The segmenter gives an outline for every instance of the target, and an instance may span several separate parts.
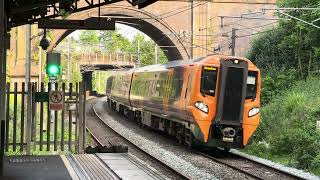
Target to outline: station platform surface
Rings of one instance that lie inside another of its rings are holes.
[[[65,155],[55,155],[45,156],[41,155],[37,156],[15,156],[5,157],[4,162],[4,176],[0,178],[0,179],[17,180],[71,180],[113,180],[117,180],[121,179],[126,180],[135,180],[142,179],[146,180],[159,179],[165,179],[165,176],[145,165],[138,159],[126,153],[99,153],[95,154],[87,154]]]

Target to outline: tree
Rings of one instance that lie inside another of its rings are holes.
[[[276,28],[271,31],[260,36],[252,42],[252,46],[247,56],[263,68],[266,73],[275,68],[278,69],[280,68],[291,69],[293,68],[297,70],[301,78],[305,78],[314,71],[319,70],[319,62],[315,61],[320,58],[320,30],[316,28],[301,22],[293,20],[281,20]],[[303,1],[295,0],[281,0],[277,2],[279,7],[320,7],[319,0],[314,0]],[[318,19],[320,15],[320,11],[307,11],[297,10],[287,12],[291,15],[307,21]],[[278,14],[279,17],[286,18],[284,15]],[[320,27],[320,21],[314,23]]]
[[[261,92],[262,97],[261,122],[256,133],[257,140],[264,143],[256,143],[249,147],[262,156],[288,162],[290,166],[311,170],[315,173],[320,174],[320,146],[319,142],[320,134],[315,127],[315,122],[320,118],[319,100],[317,99],[319,92],[319,77],[311,77],[319,73],[320,41],[320,30],[307,24],[294,20],[281,20],[277,27],[259,36],[253,40],[249,51],[247,57],[255,62],[262,71],[263,76],[263,80]],[[278,0],[278,7],[320,7],[320,0]],[[286,12],[291,15],[310,22],[320,17],[320,11],[309,11],[295,10]],[[284,15],[278,14],[279,17],[286,18]],[[320,27],[320,21],[314,23]]]
[[[113,31],[110,35],[108,34],[110,37],[109,36],[109,41],[105,42],[106,44],[107,51],[113,53],[127,53],[130,49],[130,45],[131,47],[130,41],[128,39],[124,37],[116,31]]]
[[[86,43],[95,44],[99,43],[99,39],[97,31],[93,30],[83,30],[85,31],[81,31],[79,37],[80,41]]]
[[[132,42],[132,52],[136,52],[139,57],[140,61],[140,65],[143,66],[150,65],[155,63],[155,49],[154,49],[156,45],[153,41],[149,40],[145,40],[145,37],[141,34],[137,34],[134,38]],[[162,64],[167,62],[168,61],[162,50],[159,50],[158,53],[159,62],[158,63]],[[138,53],[138,46],[140,51],[138,55]]]
[[[155,63],[155,48],[156,44],[151,40],[146,39],[144,35],[140,34],[135,35],[132,41],[125,37],[119,33],[118,28],[114,31],[81,31],[79,38],[80,38],[79,42],[81,45],[83,51],[98,52],[116,53],[131,54],[136,56],[134,57],[139,57],[140,61],[140,65],[143,66],[150,65]],[[158,63],[166,63],[167,59],[165,55],[162,50],[158,47]],[[140,51],[140,53],[137,52]],[[139,46],[139,51],[138,49]]]
[[[83,51],[87,51],[85,52],[91,51],[95,52],[100,51],[99,42],[99,38],[98,31],[94,30],[84,30],[80,32],[79,39],[80,46],[82,50]]]

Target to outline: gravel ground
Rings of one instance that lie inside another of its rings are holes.
[[[191,178],[192,179],[224,179],[228,180],[241,179],[253,179],[237,171],[213,161],[211,161],[204,157],[185,147],[180,145],[164,136],[160,135],[153,131],[140,128],[135,122],[131,122],[126,120],[113,111],[110,111],[105,104],[106,100],[105,98],[101,98],[97,100],[94,106],[95,111],[104,122],[123,136],[142,149],[163,162],[174,169]]]
[[[93,132],[95,136],[98,136],[100,141],[104,144],[106,145],[110,142],[114,145],[123,145],[128,146],[129,150],[129,154],[136,158],[142,163],[146,166],[162,175],[162,177],[165,173],[165,175],[164,179],[170,179],[177,180],[181,178],[175,174],[169,169],[164,167],[158,162],[152,159],[139,150],[135,148],[135,147],[131,145],[126,143],[123,138],[122,138],[112,130],[110,128],[106,127],[104,123],[97,117],[93,111],[92,106],[94,102],[95,104],[96,99],[91,99],[87,102],[86,109],[86,124],[89,129]]]

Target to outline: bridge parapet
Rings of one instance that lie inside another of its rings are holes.
[[[83,53],[75,57],[77,61],[77,62],[82,65],[89,64],[93,64],[91,65],[98,64],[103,64],[122,65],[132,65],[134,66],[138,64],[138,58],[136,54],[118,53]]]

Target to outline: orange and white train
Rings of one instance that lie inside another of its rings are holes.
[[[153,65],[118,73],[108,78],[106,91],[109,105],[118,112],[122,113],[130,119],[135,120],[142,126],[145,126],[162,131],[177,138],[179,142],[189,145],[187,146],[200,145],[210,147],[220,147],[227,150],[231,148],[243,148],[252,142],[253,135],[259,125],[260,117],[260,90],[261,86],[260,73],[259,69],[249,60],[245,58],[219,55],[211,55],[206,57],[190,60],[173,61],[162,65]]]

